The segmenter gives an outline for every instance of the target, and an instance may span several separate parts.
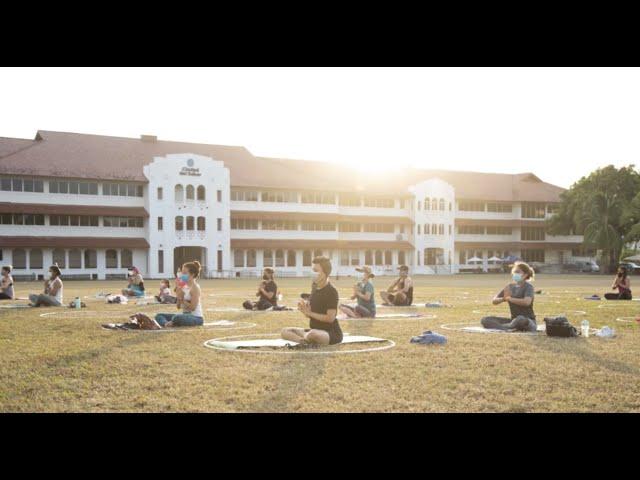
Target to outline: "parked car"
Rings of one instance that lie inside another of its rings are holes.
[[[624,262],[619,264],[619,266],[624,266],[629,274],[640,274],[640,266],[634,263],[630,262]]]
[[[599,272],[600,268],[595,261],[576,261],[569,264],[564,264],[564,270],[568,272]]]

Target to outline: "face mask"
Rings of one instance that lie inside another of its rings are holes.
[[[187,274],[181,274],[179,278],[180,278],[181,281],[185,282],[185,283],[189,281],[189,275]]]
[[[515,273],[512,275],[512,279],[517,283],[521,282],[523,278],[521,274],[517,273]]]
[[[313,280],[315,283],[319,283],[321,275],[321,273],[319,272],[314,272]]]
[[[265,274],[264,274],[262,278],[266,281],[269,280],[269,276]]]

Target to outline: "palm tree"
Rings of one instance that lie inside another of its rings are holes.
[[[604,257],[609,259],[609,268],[615,268],[620,250],[622,245],[622,236],[616,227],[612,222],[619,217],[619,213],[621,206],[617,194],[613,194],[598,192],[593,195],[590,208],[586,210],[581,222],[584,227],[584,243],[599,249],[603,250]]]

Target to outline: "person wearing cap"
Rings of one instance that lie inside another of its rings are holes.
[[[243,307],[248,310],[264,310],[278,306],[277,305],[277,285],[274,279],[274,269],[267,267],[263,269],[262,281],[258,286],[258,290],[256,296],[260,298],[256,301],[247,300],[243,303]]]
[[[126,296],[139,297],[144,297],[145,293],[144,283],[143,278],[138,268],[134,266],[129,269],[127,276],[129,282],[128,287],[122,290],[122,295]]]
[[[374,318],[376,313],[375,292],[371,279],[375,277],[368,265],[354,269],[360,273],[358,281],[354,286],[353,295],[349,298],[357,300],[357,305],[340,304],[339,308],[341,312],[352,318]]]
[[[399,267],[400,275],[391,285],[386,291],[380,292],[385,305],[390,306],[411,306],[413,299],[413,286],[412,279],[408,276],[409,269],[407,265],[403,265]]]
[[[30,306],[34,307],[47,306],[61,306],[63,303],[63,284],[61,278],[61,273],[59,267],[56,265],[52,265],[49,269],[49,277],[44,284],[44,294],[29,294]]]
[[[0,279],[0,300],[13,300],[15,295],[13,285],[13,279],[11,275],[12,265],[6,265],[2,267]]]
[[[332,266],[329,258],[322,256],[312,259],[312,265],[314,275],[312,291],[308,300],[301,299],[298,303],[298,310],[308,318],[310,323],[308,329],[297,327],[287,327],[282,330],[281,335],[283,339],[292,341],[302,345],[332,345],[341,343],[343,339],[343,333],[336,317],[338,309],[338,303],[339,297],[336,289],[329,280]]]

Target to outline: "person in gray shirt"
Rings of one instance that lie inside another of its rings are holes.
[[[510,318],[494,316],[488,316],[481,319],[481,323],[484,328],[507,330],[530,331],[537,331],[536,317],[533,308],[535,291],[533,285],[529,282],[534,279],[534,270],[527,264],[523,262],[516,262],[512,269],[512,276],[513,282],[508,285],[494,297],[492,301],[493,305],[497,305],[504,302],[508,302],[511,314]]]

